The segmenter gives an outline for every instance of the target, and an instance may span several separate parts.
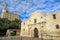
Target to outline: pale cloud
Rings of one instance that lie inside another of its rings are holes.
[[[60,10],[60,1],[58,0],[0,0],[0,8],[1,10],[3,6],[6,5],[7,5],[8,9],[7,7],[8,11],[19,14],[20,16],[21,14],[21,19],[22,21],[27,20],[27,17],[28,19],[30,15],[36,10],[46,12],[44,11],[51,13],[49,12],[54,12],[58,10]],[[25,14],[25,12],[26,12],[26,13]]]

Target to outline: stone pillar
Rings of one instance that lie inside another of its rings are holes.
[[[10,30],[8,29],[6,33],[6,36],[10,36]]]
[[[17,30],[16,32],[16,36],[20,36],[20,30]]]

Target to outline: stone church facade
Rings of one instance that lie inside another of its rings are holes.
[[[52,35],[56,36],[60,36],[60,11],[55,12],[51,14],[49,14],[45,12],[41,12],[35,11],[31,16],[29,19],[24,22],[21,23],[21,36],[30,37],[41,37],[41,35],[46,35],[44,36],[49,35],[50,35],[54,36]]]

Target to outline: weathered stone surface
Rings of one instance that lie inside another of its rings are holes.
[[[34,32],[34,29],[37,28],[38,32],[36,35],[38,34],[38,37],[40,37],[40,35],[45,35],[46,36],[46,35],[60,36],[60,11],[58,11],[51,14],[45,13],[44,12],[38,12],[38,11],[35,11],[31,16],[29,19],[24,22],[21,23],[21,36],[25,36],[25,37],[34,37],[34,35],[36,32]],[[59,26],[59,28],[56,27],[57,24]],[[55,15],[55,18],[52,16]],[[34,20],[37,22],[35,23]],[[36,19],[36,20],[35,19]]]

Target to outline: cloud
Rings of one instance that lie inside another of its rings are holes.
[[[40,11],[44,11],[49,12],[49,13],[54,12],[58,10],[60,10],[60,1],[58,0],[0,0],[0,10],[2,10],[2,7],[5,5],[7,5],[7,10],[10,12],[16,13],[20,15],[21,15],[21,20],[23,20],[23,21],[28,19],[29,17],[29,15],[30,17],[32,13],[36,10]],[[0,11],[0,13],[1,13],[1,12]]]

